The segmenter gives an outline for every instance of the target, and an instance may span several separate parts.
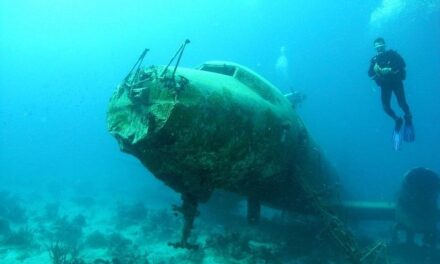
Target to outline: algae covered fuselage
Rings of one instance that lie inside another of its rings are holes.
[[[205,202],[216,188],[250,197],[275,208],[305,212],[309,210],[306,202],[307,196],[299,186],[303,181],[318,192],[324,190],[335,181],[334,174],[316,145],[310,137],[306,128],[288,100],[273,86],[257,74],[238,64],[226,62],[208,62],[195,69],[178,68],[174,76],[163,67],[150,67],[142,69],[137,75],[127,79],[119,86],[110,101],[108,113],[108,124],[110,132],[116,137],[122,150],[135,156],[158,178],[179,193],[195,197],[197,201]]]

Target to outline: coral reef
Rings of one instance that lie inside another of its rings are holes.
[[[81,215],[77,215],[72,219],[68,220],[70,219],[66,216],[60,217],[53,222],[52,227],[48,235],[49,238],[54,241],[59,241],[69,246],[73,247],[77,247],[83,235],[83,229],[85,225],[85,217]]]
[[[71,200],[74,204],[84,208],[91,208],[94,204],[95,206],[95,200],[93,197],[87,196],[76,196],[71,199]]]
[[[325,224],[317,217],[292,214],[282,214],[278,211],[262,210],[261,222],[257,225],[247,225],[245,216],[241,214],[220,215],[228,213],[206,210],[196,222],[196,236],[191,237],[190,242],[199,246],[193,250],[170,247],[166,242],[179,240],[180,234],[175,229],[182,224],[182,218],[176,217],[170,208],[153,209],[145,206],[145,201],[116,205],[114,200],[101,207],[93,207],[93,212],[71,202],[61,201],[54,203],[43,202],[33,210],[29,207],[19,206],[30,217],[25,223],[13,222],[3,216],[0,217],[0,258],[2,263],[15,263],[20,262],[62,264],[175,264],[198,264],[213,263],[236,264],[287,264],[348,263],[343,253],[332,248]],[[427,249],[417,245],[413,247],[383,243],[377,259],[383,263],[388,259],[404,264],[415,263],[421,259],[429,258],[436,263],[440,256],[437,249]],[[358,242],[363,247],[373,244],[378,235],[369,231],[362,234],[368,237]],[[387,236],[388,225],[384,224],[382,236]],[[178,207],[176,209],[185,210],[193,208]],[[378,224],[372,224],[372,228],[378,228]],[[229,218],[226,225],[223,219]],[[7,197],[16,197],[8,194]]]
[[[117,264],[140,263],[147,258],[148,254],[146,253],[142,253],[138,246],[134,244],[131,240],[118,233],[112,233],[108,238],[108,255],[112,257],[112,263]]]
[[[21,205],[19,197],[15,197],[8,192],[6,191],[0,191],[0,217],[2,217],[8,220],[13,223],[25,223],[27,218],[26,217],[26,211],[22,205]]]
[[[25,249],[31,248],[31,247],[35,246],[34,235],[34,233],[26,226],[22,227],[21,226],[18,230],[14,230],[9,233],[5,238],[3,242],[5,244],[10,246],[17,247]]]
[[[280,254],[279,254],[279,249],[276,245],[259,243],[251,240],[248,236],[235,232],[224,234],[214,234],[208,237],[205,243],[205,249],[211,249],[219,255],[224,263],[265,263],[274,263],[272,264],[282,263]]]
[[[142,202],[138,202],[133,204],[127,204],[119,203],[117,204],[116,215],[116,219],[117,225],[120,229],[121,228],[127,227],[133,225],[137,225],[141,223],[146,220],[148,215],[148,211]]]
[[[53,242],[49,247],[48,245],[48,251],[52,264],[86,264],[84,260],[82,260],[79,256],[79,250],[78,248],[70,247],[61,243],[57,242]]]
[[[182,219],[173,214],[172,214],[170,210],[162,209],[157,210],[151,210],[148,216],[148,219],[142,223],[141,227],[141,232],[143,237],[148,240],[153,242],[164,241],[177,238],[176,228],[182,225],[181,224]]]
[[[47,220],[50,220],[58,218],[60,209],[60,205],[58,202],[54,202],[52,203],[47,203],[44,208],[44,213],[43,218]]]
[[[4,218],[0,217],[0,238],[8,235],[11,231],[10,224],[8,220]]]
[[[104,248],[108,247],[109,243],[109,241],[107,237],[101,232],[97,231],[93,231],[95,232],[90,233],[85,240],[85,246],[87,246],[91,248]]]

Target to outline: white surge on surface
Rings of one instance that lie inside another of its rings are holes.
[[[440,11],[440,0],[382,0],[379,6],[371,13],[369,22],[371,27],[380,28],[384,26],[388,23],[402,16],[406,16],[414,18],[418,16],[421,17],[427,16],[433,13]]]
[[[381,27],[382,25],[395,18],[403,11],[406,6],[406,1],[402,0],[383,0],[381,4],[373,11],[370,17],[370,25],[377,27]]]

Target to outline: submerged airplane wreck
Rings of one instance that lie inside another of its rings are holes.
[[[363,258],[352,236],[333,212],[333,205],[338,195],[337,175],[309,134],[306,127],[289,100],[275,87],[250,69],[235,63],[219,61],[207,62],[193,69],[178,67],[187,40],[167,66],[140,67],[147,50],[143,53],[133,68],[114,93],[110,101],[107,120],[110,133],[117,139],[121,150],[137,157],[152,174],[181,195],[183,204],[175,209],[185,217],[181,240],[171,245],[176,247],[195,248],[188,241],[199,204],[207,201],[215,190],[222,190],[238,194],[246,198],[248,203],[248,222],[258,222],[261,205],[288,211],[318,216],[328,228],[330,234],[343,249],[351,263],[361,263]],[[170,65],[176,57],[178,61],[174,67]]]

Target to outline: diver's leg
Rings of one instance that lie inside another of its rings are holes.
[[[391,102],[392,88],[387,86],[382,86],[381,89],[381,100],[383,108],[384,111],[395,121],[397,121],[399,118],[392,109],[391,106]]]
[[[395,125],[394,127],[392,139],[393,139],[394,148],[396,151],[400,149],[401,144],[402,140],[401,134],[401,130],[403,123],[403,122],[402,118],[398,117],[392,109],[391,106],[391,98],[392,90],[393,92],[392,86],[382,86],[381,89],[381,98],[384,111],[395,121]]]
[[[409,142],[413,142],[415,139],[415,132],[412,120],[412,116],[408,105],[405,96],[405,94],[402,80],[401,82],[396,83],[393,89],[400,107],[404,112],[405,123],[403,137],[405,141]]]
[[[403,83],[401,80],[400,82],[396,83],[393,89],[397,99],[398,104],[400,107],[404,112],[405,116],[405,120],[410,120],[411,116],[409,105],[407,103],[404,90]]]

